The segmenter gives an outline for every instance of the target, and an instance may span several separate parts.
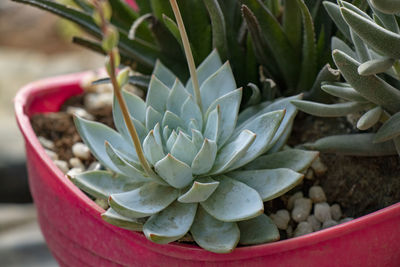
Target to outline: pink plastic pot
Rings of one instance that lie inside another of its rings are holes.
[[[104,211],[99,207],[67,179],[46,154],[39,142],[30,124],[29,117],[36,113],[57,111],[62,103],[70,97],[82,92],[79,83],[84,74],[74,74],[67,76],[40,81],[28,85],[19,92],[15,100],[16,117],[20,128],[25,138],[30,187],[38,211],[40,226],[51,251],[62,266],[224,266],[369,266],[400,266],[400,203],[391,206],[355,220],[321,231],[300,237],[268,244],[246,247],[239,247],[229,254],[217,254],[205,251],[196,246],[176,243],[161,245],[150,242],[140,233],[120,229],[104,222],[99,215]]]

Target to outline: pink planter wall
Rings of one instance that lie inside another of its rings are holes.
[[[175,243],[167,245],[160,245],[150,242],[140,233],[123,230],[108,224],[101,219],[100,213],[104,211],[100,208],[66,178],[55,166],[40,145],[30,125],[29,118],[33,113],[57,111],[62,103],[71,96],[80,93],[79,82],[84,73],[45,80],[28,85],[19,92],[15,100],[16,115],[19,126],[25,138],[30,187],[35,202],[38,209],[40,225],[49,247],[53,254],[62,266],[229,266],[383,266],[400,266],[400,203],[356,220],[305,236],[263,245],[237,248],[232,254],[217,254],[205,251],[195,246]]]

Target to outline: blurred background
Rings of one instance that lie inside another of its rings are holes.
[[[13,109],[13,99],[19,88],[32,81],[46,77],[92,69],[96,69],[102,66],[103,58],[98,55],[71,44],[71,36],[79,30],[67,22],[47,13],[25,5],[17,4],[8,0],[0,0],[0,7],[0,267],[10,267],[23,266],[36,267],[58,266],[48,251],[36,220],[36,215],[29,191],[25,163],[24,143],[15,121]]]

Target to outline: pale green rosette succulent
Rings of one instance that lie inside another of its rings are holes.
[[[273,102],[265,102],[247,109],[239,114],[242,92],[241,88],[237,89],[229,63],[222,64],[217,52],[213,51],[197,69],[202,103],[200,108],[194,99],[191,80],[184,86],[171,71],[158,62],[153,73],[149,87],[146,102],[134,95],[124,91],[124,96],[143,148],[144,154],[155,175],[147,175],[140,164],[117,101],[113,108],[114,121],[117,132],[99,123],[76,117],[75,122],[81,136],[94,155],[109,171],[90,171],[70,178],[83,190],[97,198],[108,200],[110,207],[102,216],[107,222],[125,228],[143,232],[148,239],[157,243],[165,244],[179,239],[189,232],[200,247],[213,252],[224,253],[232,251],[238,244],[256,244],[279,240],[279,230],[265,213],[263,202],[280,196],[298,184],[303,179],[303,173],[319,153],[292,149],[280,151],[284,145],[291,129],[296,110],[290,101],[301,96],[283,99]]]

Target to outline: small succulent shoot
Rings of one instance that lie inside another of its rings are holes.
[[[279,239],[279,231],[268,216],[264,214],[264,202],[280,196],[298,184],[303,178],[303,173],[317,156],[318,152],[295,149],[282,150],[290,133],[297,110],[289,101],[300,99],[301,95],[285,98],[272,102],[262,102],[239,112],[243,89],[237,87],[229,63],[223,64],[217,51],[213,50],[210,54],[196,69],[190,58],[190,45],[186,54],[193,76],[185,85],[166,67],[158,60],[150,81],[146,101],[119,88],[126,82],[126,71],[115,74],[115,45],[109,52],[109,72],[115,92],[113,115],[116,131],[100,123],[76,117],[75,123],[82,138],[107,171],[89,171],[70,178],[78,187],[97,198],[108,200],[110,208],[101,215],[106,222],[125,228],[142,232],[149,240],[162,244],[173,242],[190,233],[197,244],[204,249],[218,253],[227,253],[232,251],[238,243],[247,245],[271,242]],[[175,0],[170,0],[179,25],[182,21]],[[182,43],[189,43],[182,23],[179,27]],[[108,24],[103,18],[103,26]]]
[[[375,126],[376,134],[364,133],[365,137],[361,138],[360,134],[349,136],[348,135],[324,138],[314,143],[305,145],[304,147],[324,151],[367,156],[382,155],[392,155],[396,153],[400,139],[400,93],[397,82],[392,80],[400,80],[399,62],[400,58],[400,32],[398,23],[393,13],[397,13],[395,7],[398,1],[383,1],[378,0],[369,2],[374,17],[372,17],[348,2],[338,1],[338,5],[328,2],[324,2],[325,7],[342,32],[354,45],[354,50],[343,41],[336,37],[332,38],[332,56],[335,63],[346,82],[342,83],[327,81],[322,84],[322,90],[343,100],[339,103],[333,104],[323,104],[314,102],[299,100],[292,101],[297,108],[312,115],[328,117],[345,116],[352,113],[363,112],[356,125],[359,130],[372,132]],[[358,139],[356,143],[353,137],[356,135]],[[393,8],[389,12],[388,7]]]

